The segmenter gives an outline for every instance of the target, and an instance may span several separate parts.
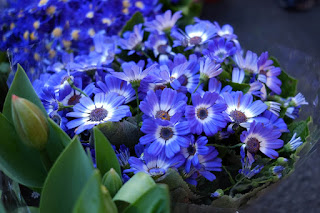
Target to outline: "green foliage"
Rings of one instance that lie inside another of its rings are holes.
[[[124,35],[122,34],[127,31],[132,31],[135,25],[142,23],[144,23],[144,19],[143,15],[139,12],[136,12],[131,18],[131,19],[127,21],[127,22],[120,32],[120,35]]]
[[[306,138],[310,135],[308,126],[311,121],[312,121],[311,117],[307,117],[309,118],[303,121],[300,121],[294,122],[288,125],[288,128],[290,132],[288,133],[283,134],[281,138],[285,143],[289,141],[292,137],[295,132],[297,134],[296,137],[301,137],[301,139],[304,143],[306,140]]]
[[[243,83],[241,84],[233,82],[228,82],[222,81],[223,86],[230,85],[233,89],[233,91],[242,91],[243,93],[247,93],[249,91],[250,87],[250,85],[248,84]]]
[[[141,136],[141,132],[140,132],[138,127],[137,126],[136,118],[132,117],[125,119],[120,122],[108,122],[98,125],[98,127],[104,135],[108,138],[112,145],[119,146],[122,144],[126,145],[127,147],[132,148],[139,142],[139,137]]]
[[[73,209],[73,213],[86,213],[90,212],[97,213],[118,213],[117,208],[111,197],[109,193],[101,184],[101,179],[100,174],[98,170],[95,170],[90,178],[85,185]]]
[[[3,114],[0,114],[0,133],[1,137],[0,144],[0,165],[2,170],[12,179],[22,184],[32,188],[41,188],[44,182],[47,173],[41,162],[41,158],[39,152],[25,145],[19,138],[12,124],[5,118]]]
[[[163,184],[158,184],[150,189],[139,198],[136,202],[132,203],[129,207],[125,209],[124,213],[138,213],[142,212],[147,213],[165,213],[170,212],[170,208],[169,191],[167,186]]]
[[[279,63],[276,58],[272,57],[269,58],[274,62],[274,66],[279,67],[281,68],[281,73],[278,77],[281,81],[282,82],[281,89],[282,92],[281,92],[280,96],[284,98],[291,97],[292,97],[296,95],[297,87],[297,80],[289,75],[282,69]]]
[[[156,185],[152,178],[147,174],[141,172],[136,174],[127,182],[123,186],[117,193],[114,197],[113,199],[117,205],[120,209],[124,209],[129,205],[134,203],[144,194]]]
[[[111,167],[110,171],[109,171],[104,175],[102,180],[102,184],[108,189],[111,196],[111,197],[115,197],[114,196],[122,186],[122,182],[121,178],[116,171],[112,168]]]
[[[92,164],[88,158],[77,137],[75,137],[69,145],[65,149],[58,158],[52,167],[45,182],[41,195],[40,206],[40,212],[44,212],[48,213],[52,212],[56,213],[57,212],[63,213],[64,212],[68,213],[72,211],[78,199],[80,194],[93,173],[94,169]]]
[[[114,151],[109,141],[97,127],[95,127],[94,130],[95,151],[96,155],[96,160],[97,168],[100,170],[101,174],[105,174],[107,172],[112,168],[121,176],[121,171],[119,163]]]
[[[13,94],[26,99],[30,101],[39,107],[44,114],[46,115],[46,111],[37,95],[33,89],[32,85],[23,69],[19,64],[18,68],[11,86],[7,94],[7,96],[5,100],[3,111],[4,116],[8,119],[10,123],[12,123],[12,119],[11,98]]]

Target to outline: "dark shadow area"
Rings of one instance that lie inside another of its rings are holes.
[[[313,118],[315,123],[319,125],[319,106],[315,100],[320,90],[319,80],[320,80],[320,13],[320,8],[319,4],[310,10],[302,12],[282,9],[275,0],[266,0],[262,1],[252,0],[222,0],[212,4],[208,4],[204,5],[202,19],[208,19],[212,21],[218,21],[219,25],[228,24],[233,26],[240,43],[245,50],[251,50],[255,52],[259,55],[264,51],[268,51],[270,55],[275,56],[286,71],[299,80],[298,90],[306,96],[309,106],[302,108],[301,118],[305,118],[311,114],[317,114]],[[305,161],[301,163],[293,174],[272,187],[268,192],[262,195],[256,200],[248,206],[238,212],[270,212],[274,213],[281,212],[302,212],[315,213],[320,212],[320,198],[319,194],[320,190],[320,151],[318,148],[314,153],[309,156]],[[316,106],[312,105],[314,101]]]

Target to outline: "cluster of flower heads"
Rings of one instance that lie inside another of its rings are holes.
[[[146,17],[152,18],[159,13],[162,5],[156,0],[121,0],[117,1],[111,0],[91,0],[87,1],[71,0],[45,0],[19,1],[9,0],[8,8],[3,11],[0,16],[0,50],[5,51],[9,48],[12,58],[12,63],[20,62],[25,62],[23,67],[29,67],[33,70],[28,76],[34,80],[39,77],[39,73],[49,64],[53,61],[61,60],[64,52],[74,52],[75,55],[87,54],[95,49],[95,45],[96,35],[102,33],[109,36],[118,34],[127,21],[135,12],[140,12]]]
[[[94,126],[107,122],[119,122],[128,117],[135,116],[143,134],[135,146],[136,156],[123,145],[117,153],[120,163],[126,174],[145,172],[156,178],[165,174],[169,168],[178,170],[183,178],[188,182],[195,185],[200,176],[212,181],[217,177],[211,172],[221,171],[223,162],[215,145],[231,144],[242,148],[238,150],[242,165],[238,172],[249,179],[264,169],[264,165],[257,165],[251,168],[258,157],[279,158],[278,150],[285,145],[287,150],[294,151],[302,144],[301,138],[295,136],[289,141],[282,141],[279,136],[289,131],[283,116],[293,119],[297,118],[301,106],[307,104],[302,94],[287,98],[281,98],[281,69],[274,65],[267,52],[258,55],[250,51],[243,52],[231,25],[218,26],[220,24],[196,19],[194,24],[186,26],[183,30],[176,25],[182,13],[167,11],[151,20],[134,26],[132,30],[120,36],[116,35],[109,37],[101,33],[94,40],[96,47],[94,52],[74,58],[66,53],[65,61],[49,65],[46,73],[41,75],[33,84],[50,117],[54,119],[69,134],[87,134]],[[280,178],[282,169],[276,168],[277,174]],[[233,138],[229,143],[227,138]]]

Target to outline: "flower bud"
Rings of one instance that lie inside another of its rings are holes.
[[[288,159],[283,157],[279,157],[277,160],[277,162],[279,165],[286,166],[288,163]]]
[[[122,185],[122,181],[120,177],[116,171],[112,168],[103,176],[102,183],[108,190],[111,196],[114,197],[115,195],[121,187]]]
[[[48,130],[49,132],[47,120],[45,116],[41,110],[34,104],[26,99],[17,96],[12,94],[12,116],[14,125],[17,133],[21,139],[26,145],[34,148],[40,151],[45,148],[48,140]]]
[[[223,196],[224,195],[224,191],[221,189],[216,190],[214,193],[211,193],[211,197],[217,198]]]

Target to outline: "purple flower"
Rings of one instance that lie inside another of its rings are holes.
[[[218,63],[222,63],[227,57],[232,56],[234,55],[237,49],[236,48],[232,42],[228,41],[227,42],[224,38],[220,38],[209,42],[208,47],[208,48],[203,51],[203,54],[207,56]]]
[[[172,12],[169,10],[167,10],[164,14],[155,16],[155,20],[148,22],[144,24],[146,27],[146,31],[147,31],[151,32],[156,31],[160,34],[164,34],[164,32],[169,31],[174,27],[178,19],[182,17],[181,13],[183,12],[181,11],[175,12],[172,16]]]

